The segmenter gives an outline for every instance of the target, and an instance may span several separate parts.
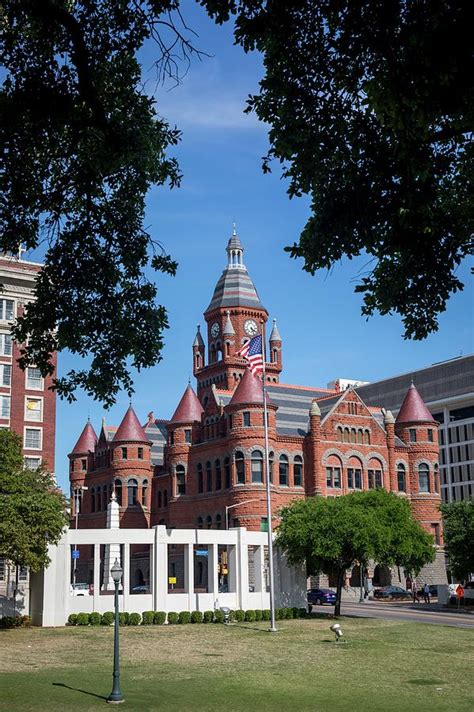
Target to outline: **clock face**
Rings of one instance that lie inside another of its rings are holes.
[[[246,321],[244,325],[244,329],[247,335],[251,336],[255,336],[258,332],[258,328],[257,324],[254,320],[250,319]]]
[[[214,322],[211,327],[211,336],[214,338],[218,336],[220,329],[219,324],[216,322]]]

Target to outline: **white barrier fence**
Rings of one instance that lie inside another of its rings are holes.
[[[63,626],[71,613],[113,610],[113,589],[109,570],[116,557],[124,568],[120,599],[120,611],[141,613],[147,610],[171,612],[213,610],[224,605],[232,609],[268,609],[270,605],[268,587],[267,534],[239,529],[215,530],[167,529],[163,525],[149,529],[100,529],[68,530],[58,545],[49,549],[51,564],[42,572],[31,575],[30,610],[34,625]],[[274,554],[275,588],[275,607],[306,607],[306,576],[303,568],[288,567],[284,554],[276,548]]]

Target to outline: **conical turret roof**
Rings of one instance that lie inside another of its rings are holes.
[[[253,375],[251,371],[247,368],[232,397],[228,405],[230,406],[248,404],[258,404],[263,406],[263,384],[260,378]],[[270,401],[267,394],[267,405]]]
[[[182,422],[187,423],[201,420],[201,415],[203,412],[203,408],[198,398],[191,385],[189,383],[180,401],[176,410],[171,419],[170,423],[178,423]]]
[[[75,455],[80,454],[84,454],[89,452],[93,452],[98,439],[93,427],[89,420],[85,426],[78,440],[71,453],[71,454]]]
[[[204,342],[200,331],[200,325],[197,325],[197,330],[195,338],[193,344],[193,346],[201,347],[204,346]]]
[[[113,439],[115,441],[134,441],[147,442],[148,440],[144,430],[139,421],[132,406],[130,405],[122,421],[117,430]]]
[[[401,407],[396,419],[397,424],[401,423],[424,422],[435,422],[433,417],[427,408],[424,402],[414,384],[412,383],[409,388]]]
[[[231,311],[227,310],[226,315],[226,320],[223,331],[223,335],[228,335],[230,336],[235,335],[235,331],[232,322],[230,318],[230,312]]]
[[[270,336],[270,342],[277,341],[281,342],[282,340],[277,326],[276,319],[273,319],[273,327]]]

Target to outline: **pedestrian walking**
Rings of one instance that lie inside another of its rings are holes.
[[[430,604],[430,591],[429,586],[426,582],[423,588],[423,590],[424,603]]]
[[[413,579],[412,586],[413,603],[419,603],[418,585],[415,579]]]

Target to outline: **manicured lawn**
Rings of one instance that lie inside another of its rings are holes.
[[[331,712],[335,710],[387,712],[405,710],[427,711],[472,709],[472,661],[474,657],[474,633],[469,630],[418,624],[347,618],[340,621],[349,642],[345,645],[335,644],[325,619],[278,621],[279,632],[271,635],[264,630],[268,624],[199,625],[128,628],[121,628],[122,691],[127,700],[120,708],[134,710],[252,712],[294,711]],[[105,709],[105,699],[111,688],[113,629],[90,628],[20,629],[0,632],[0,709],[11,712],[33,710],[88,710]]]

